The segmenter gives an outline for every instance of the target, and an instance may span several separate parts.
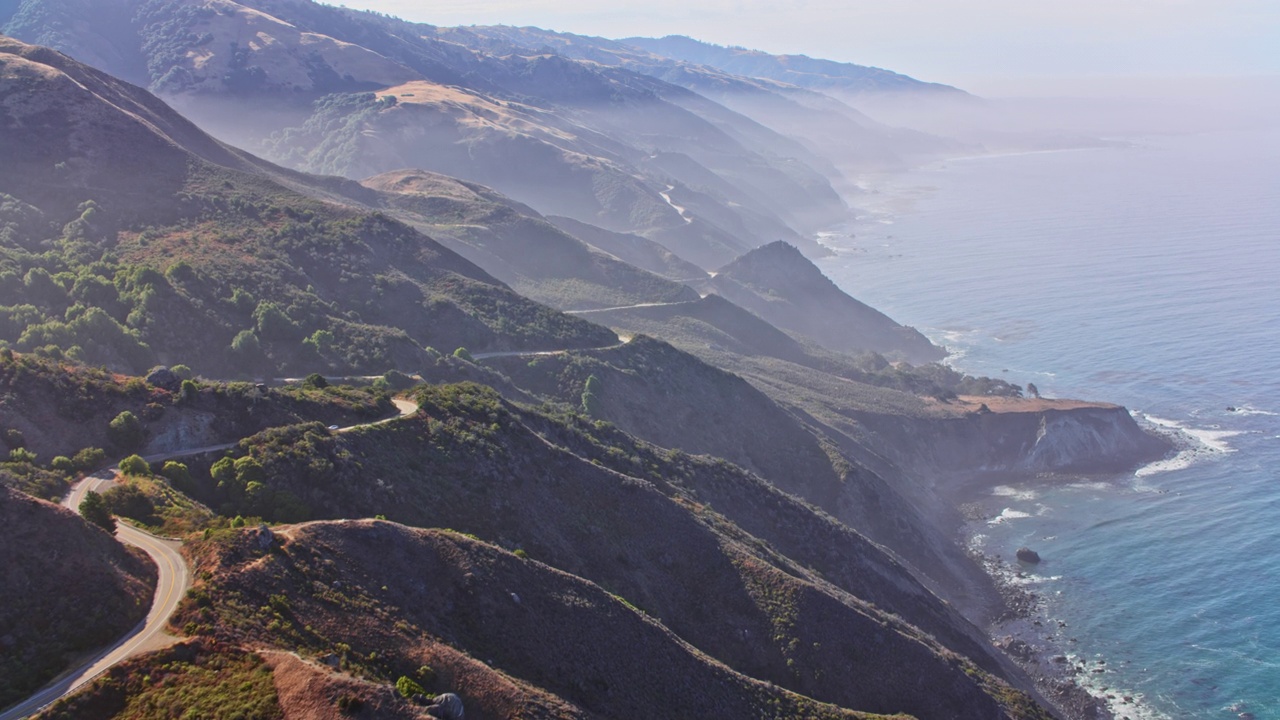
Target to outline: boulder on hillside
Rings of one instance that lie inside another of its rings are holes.
[[[464,720],[465,714],[462,701],[458,695],[451,693],[444,693],[435,697],[427,711],[429,716],[443,720]]]
[[[157,366],[150,371],[145,379],[148,384],[174,392],[179,390],[182,382],[182,378],[171,371],[168,367],[162,366]]]

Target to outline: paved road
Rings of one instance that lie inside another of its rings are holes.
[[[191,583],[190,572],[178,550],[181,542],[160,538],[122,522],[117,525],[116,537],[123,542],[140,548],[150,556],[158,568],[158,582],[152,606],[146,618],[115,644],[103,650],[78,667],[64,674],[26,700],[0,714],[0,720],[17,720],[31,715],[60,698],[73,692],[113,666],[133,656],[165,644],[165,626]],[[74,486],[62,504],[76,512],[88,491],[97,491],[114,483],[118,469],[110,468],[86,477]],[[230,443],[146,456],[146,461],[151,462],[228,449],[237,444]],[[344,432],[388,422],[417,412],[417,405],[407,400],[393,399],[399,414],[379,421],[341,428],[335,432]]]
[[[152,648],[163,637],[165,624],[190,585],[190,573],[177,549],[179,543],[159,538],[120,522],[117,528],[117,536],[122,542],[142,548],[154,561],[158,569],[156,594],[146,619],[113,645],[100,652],[78,667],[62,676],[20,704],[0,714],[0,720],[15,720],[34,713],[63,696],[71,693],[114,665],[144,650]],[[62,505],[77,511],[79,504],[90,490],[97,490],[114,482],[115,470],[111,469],[88,476],[74,486]]]
[[[506,357],[532,357],[561,355],[576,352],[581,352],[607,350],[619,348],[631,341],[634,336],[623,334],[619,334],[619,344],[597,348],[579,348],[543,351],[503,351],[474,353],[471,357],[475,360]],[[595,311],[575,311],[579,312],[597,312]]]
[[[697,301],[679,301],[677,302],[664,302],[644,303],[622,306],[603,308],[599,308],[576,310],[566,310],[564,314],[577,315],[585,315],[597,313],[602,313],[635,309],[657,307],[667,307],[691,305]]]

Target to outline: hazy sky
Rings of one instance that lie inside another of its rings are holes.
[[[1014,76],[1089,76],[1280,75],[1280,0],[874,0],[477,0],[345,0],[347,7],[378,10],[412,20],[441,25],[494,24],[525,25],[607,37],[683,34],[720,44],[734,44],[780,53],[798,53],[889,68],[924,79],[961,85],[979,91],[999,87],[999,78]]]

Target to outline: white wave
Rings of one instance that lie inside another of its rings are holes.
[[[1109,684],[1114,678],[1106,679],[1108,674],[1086,673],[1086,677],[1078,678],[1079,684],[1089,693],[1102,701],[1116,718],[1128,717],[1132,720],[1170,720],[1170,716],[1144,703],[1147,696],[1141,693],[1136,693],[1118,688]]]
[[[1080,490],[1103,491],[1110,489],[1113,486],[1103,481],[1083,481],[1071,483],[1066,487],[1073,489]]]
[[[1141,467],[1135,471],[1135,477],[1142,478],[1162,473],[1185,469],[1191,466],[1195,459],[1195,454],[1189,451],[1183,451],[1170,458],[1150,463]]]
[[[1004,508],[1000,515],[988,521],[988,524],[993,525],[999,524],[1011,520],[1033,517],[1030,513],[1025,512],[1009,508]]]
[[[1280,413],[1256,408],[1250,405],[1243,405],[1235,408],[1234,413],[1239,415],[1248,416],[1280,416]]]
[[[1000,497],[1008,497],[1016,500],[1025,501],[1035,501],[1039,496],[1034,490],[1014,488],[1013,486],[1001,485],[992,489],[992,495]]]
[[[1234,448],[1227,442],[1228,438],[1244,434],[1244,431],[1191,427],[1179,421],[1142,414],[1144,420],[1159,427],[1173,431],[1182,437],[1187,445],[1173,457],[1151,463],[1140,468],[1135,473],[1136,477],[1146,477],[1160,473],[1184,469],[1196,462],[1211,456],[1234,452]]]

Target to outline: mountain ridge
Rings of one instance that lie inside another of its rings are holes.
[[[5,39],[0,43],[1,110],[0,152],[13,161],[0,186],[17,211],[46,219],[28,228],[27,249],[11,248],[5,257],[12,304],[5,338],[22,349],[78,345],[88,358],[140,372],[157,361],[175,363],[181,347],[199,347],[204,372],[221,373],[234,366],[273,374],[283,365],[322,361],[348,368],[386,369],[422,363],[428,343],[477,349],[596,347],[617,342],[608,330],[529,302],[450,250],[383,214],[305,197],[286,186],[310,181],[220,144],[143,92],[53,52]],[[58,282],[28,252],[43,242],[61,255],[52,270],[72,275]],[[331,333],[334,351],[300,342],[320,331]],[[442,324],[410,311],[415,307],[452,320]],[[333,303],[363,294],[356,304],[334,313]],[[333,192],[321,182],[315,195]],[[372,302],[387,293],[389,302]]]
[[[967,95],[964,91],[944,84],[921,81],[906,75],[876,67],[813,58],[806,55],[778,55],[737,46],[725,47],[679,35],[670,35],[660,38],[630,37],[617,41],[675,59],[712,66],[738,75],[771,79],[813,89],[838,90],[853,94],[873,92],[922,92]]]
[[[195,638],[182,657],[254,665],[253,653],[291,651],[372,677],[383,690],[440,658],[449,678],[476,677],[477,687],[531,687],[548,713],[670,716],[664,697],[702,708],[688,676],[720,683],[723,702],[749,716],[775,716],[769,705],[836,717],[908,709],[922,717],[1045,717],[1031,683],[943,598],[999,611],[990,581],[950,536],[956,512],[933,486],[944,455],[980,465],[984,451],[1003,443],[1010,465],[1054,472],[1108,436],[1117,466],[1131,464],[1138,437],[1085,423],[1094,406],[1031,408],[1007,382],[962,376],[940,365],[893,365],[864,349],[934,356],[943,351],[840,291],[791,243],[780,241],[732,256],[713,277],[660,277],[622,262],[624,254],[671,274],[692,267],[651,239],[553,218],[477,183],[403,168],[357,182],[285,170],[218,142],[144,92],[55,53],[0,40],[0,154],[21,160],[0,182],[0,293],[0,341],[41,356],[49,372],[87,361],[140,372],[156,361],[189,361],[204,373],[308,373],[304,393],[324,389],[326,371],[417,371],[434,383],[415,390],[418,414],[341,433],[266,406],[238,428],[263,429],[224,453],[192,457],[177,480],[135,477],[128,486],[204,504],[206,525],[187,550],[207,573],[173,628]],[[558,95],[565,75],[588,78],[582,94],[621,91],[622,107],[660,86],[651,77],[598,72],[550,54],[526,54],[511,62],[477,61],[494,89],[515,69],[531,72],[516,84],[543,94],[522,99],[422,81],[331,101],[367,103],[337,117],[361,135],[365,115],[397,112],[434,92],[433,109],[479,97],[490,111],[601,113]],[[721,198],[749,190],[726,172],[735,156],[700,187],[641,179],[680,226],[747,223],[749,215],[716,216]],[[145,422],[198,409],[234,415],[239,409],[212,408],[197,380],[180,384],[157,370],[153,380],[119,378]],[[557,303],[657,300],[603,309],[614,330],[530,302],[494,275]],[[448,582],[436,589],[403,563],[375,577],[378,538],[406,548]],[[70,369],[56,391],[105,406],[86,416],[88,438],[116,408],[87,392],[96,380]],[[713,169],[683,152],[647,158],[689,179]],[[308,33],[351,13],[262,0],[261,8],[315,13]],[[481,715],[513,713],[512,693],[476,691]],[[17,395],[0,403],[4,428],[37,422]],[[686,671],[657,688],[640,671],[662,657]],[[414,383],[404,372],[378,377],[372,401]],[[651,661],[637,663],[608,632],[617,621]],[[461,528],[484,539],[355,518],[351,515]],[[490,273],[405,223],[436,232],[494,269]],[[672,332],[672,345],[631,331],[639,316]],[[604,144],[663,124],[665,115],[590,140]],[[209,22],[241,23],[250,5],[226,2]],[[479,51],[426,42],[445,74],[451,57]],[[258,517],[269,521],[328,520],[280,529],[237,530]],[[412,599],[435,590],[453,592],[440,613]],[[251,408],[274,393],[246,383],[234,387]],[[326,554],[361,558],[333,571],[313,561]],[[929,456],[921,444],[948,434],[965,437]],[[595,656],[563,656],[565,637],[575,637]],[[1021,449],[1038,428],[1053,436],[1033,453]],[[35,456],[16,451],[9,464],[41,470]],[[168,655],[143,659],[126,673],[146,673]],[[1123,408],[1108,407],[1101,421],[1120,428]],[[537,132],[589,127],[557,119]],[[126,695],[143,703],[147,685],[130,682]],[[522,590],[525,585],[553,588],[551,600]],[[249,52],[239,82],[256,82]],[[724,294],[703,298],[680,281]]]

